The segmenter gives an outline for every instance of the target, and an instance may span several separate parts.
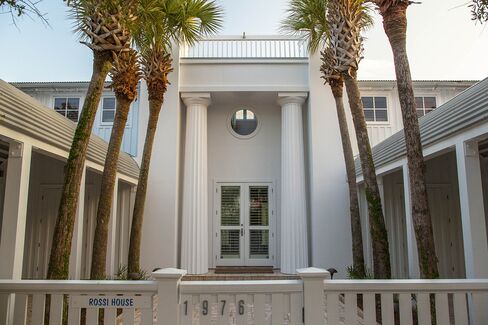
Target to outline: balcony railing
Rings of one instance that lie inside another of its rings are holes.
[[[193,46],[184,46],[181,48],[180,57],[187,59],[308,59],[307,44],[304,40],[298,38],[273,36],[271,37],[263,36],[257,37],[221,37],[202,40]]]

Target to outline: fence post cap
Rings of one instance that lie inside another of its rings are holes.
[[[187,274],[187,272],[188,271],[179,269],[173,268],[163,268],[165,269],[160,269],[154,272],[152,272],[152,276],[156,279],[179,279]]]
[[[327,270],[319,268],[313,267],[308,267],[310,268],[297,269],[297,271],[298,275],[302,278],[321,278],[323,279],[330,278],[330,274]]]

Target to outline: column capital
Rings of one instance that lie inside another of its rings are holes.
[[[211,97],[210,93],[183,93],[182,92],[181,97],[186,106],[193,105],[200,105],[209,106],[211,102]]]
[[[283,106],[290,103],[303,104],[308,96],[309,95],[305,92],[285,92],[281,93],[278,93],[278,103],[282,106]]]

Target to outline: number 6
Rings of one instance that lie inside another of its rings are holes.
[[[244,306],[245,302],[242,300],[240,300],[239,303],[239,307],[238,312],[239,310],[239,315],[244,315]]]

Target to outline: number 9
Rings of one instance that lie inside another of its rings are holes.
[[[208,315],[208,301],[206,300],[205,299],[202,303],[202,314],[204,315]]]

